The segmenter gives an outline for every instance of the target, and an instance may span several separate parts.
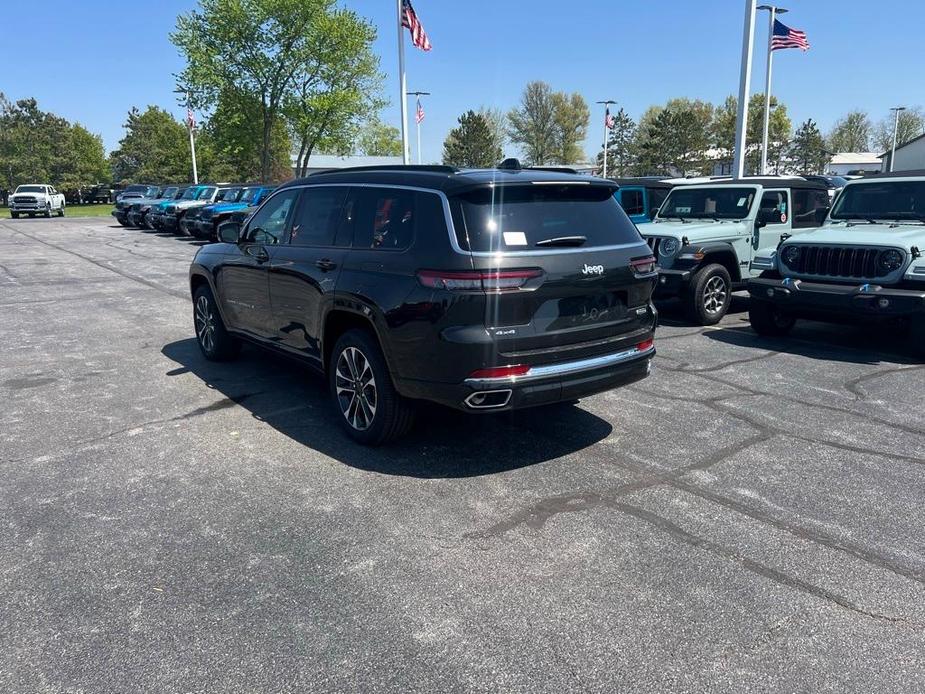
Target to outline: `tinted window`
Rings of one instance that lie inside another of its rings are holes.
[[[585,236],[583,247],[598,247],[640,241],[638,232],[614,197],[611,188],[597,185],[559,185],[501,186],[479,189],[455,198],[453,202],[456,235],[460,248],[474,252],[519,251],[533,249],[540,242],[567,236]]]
[[[778,216],[777,221],[769,221],[768,225],[781,224],[786,223],[789,212],[788,197],[786,191],[767,191],[762,196],[760,207],[763,210],[773,210]]]
[[[281,192],[271,198],[256,212],[248,225],[246,237],[249,241],[271,245],[279,243],[286,233],[287,224],[299,192],[293,188]]]
[[[230,189],[219,190],[215,201],[233,202],[237,201],[241,193],[241,189],[237,188]]]
[[[290,244],[300,246],[332,246],[340,223],[344,199],[348,189],[344,187],[319,187],[303,189],[293,221]]]
[[[415,216],[415,195],[413,191],[379,188],[363,188],[358,191],[350,215],[354,225],[353,247],[358,248],[369,248],[387,250],[401,250],[409,247],[413,240],[416,221]]]
[[[202,189],[196,197],[197,200],[208,200],[212,198],[216,191],[216,187],[207,187]]]
[[[175,197],[179,189],[175,187],[168,187],[161,195],[161,197],[166,198],[171,198]]]
[[[867,218],[892,220],[897,219],[925,219],[925,181],[861,183],[846,185],[836,203],[831,216],[835,219]]]
[[[672,189],[659,213],[659,217],[668,218],[713,218],[742,219],[748,215],[755,195],[755,189],[749,188],[720,187],[701,189],[693,189],[682,186]]]
[[[823,190],[801,189],[793,189],[791,193],[792,197],[792,215],[791,222],[793,228],[807,228],[822,225],[830,203],[828,192]]]
[[[186,200],[194,200],[201,191],[201,189],[197,188],[187,188],[183,193],[181,199]]]
[[[643,214],[645,211],[643,191],[639,189],[625,189],[621,191],[621,206],[628,215],[634,215]]]
[[[649,208],[648,212],[652,210],[658,210],[666,198],[669,191],[663,188],[648,188],[649,200]]]

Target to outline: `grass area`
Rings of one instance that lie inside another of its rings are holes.
[[[65,207],[65,215],[68,217],[109,217],[113,208],[112,204],[90,204],[86,205],[70,205]],[[10,218],[10,214],[9,209],[4,208],[2,211],[2,218]],[[53,213],[53,218],[57,214]]]

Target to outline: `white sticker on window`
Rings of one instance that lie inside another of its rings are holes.
[[[674,212],[683,214],[690,213],[692,208],[689,206],[686,206],[682,207],[676,207]]]
[[[527,246],[527,239],[524,232],[503,232],[504,243],[509,246]]]
[[[743,207],[746,203],[747,198],[745,197],[740,197],[738,201],[737,206],[739,207]]]

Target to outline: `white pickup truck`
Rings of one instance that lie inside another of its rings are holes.
[[[64,195],[56,191],[53,186],[41,184],[19,185],[9,199],[9,207],[11,216],[14,220],[21,214],[28,214],[31,218],[39,214],[50,218],[53,212],[63,217],[65,213],[65,202]]]

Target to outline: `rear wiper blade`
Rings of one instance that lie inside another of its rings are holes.
[[[538,247],[551,246],[582,246],[587,240],[586,236],[576,235],[574,236],[567,236],[557,237],[541,240],[534,245]]]

